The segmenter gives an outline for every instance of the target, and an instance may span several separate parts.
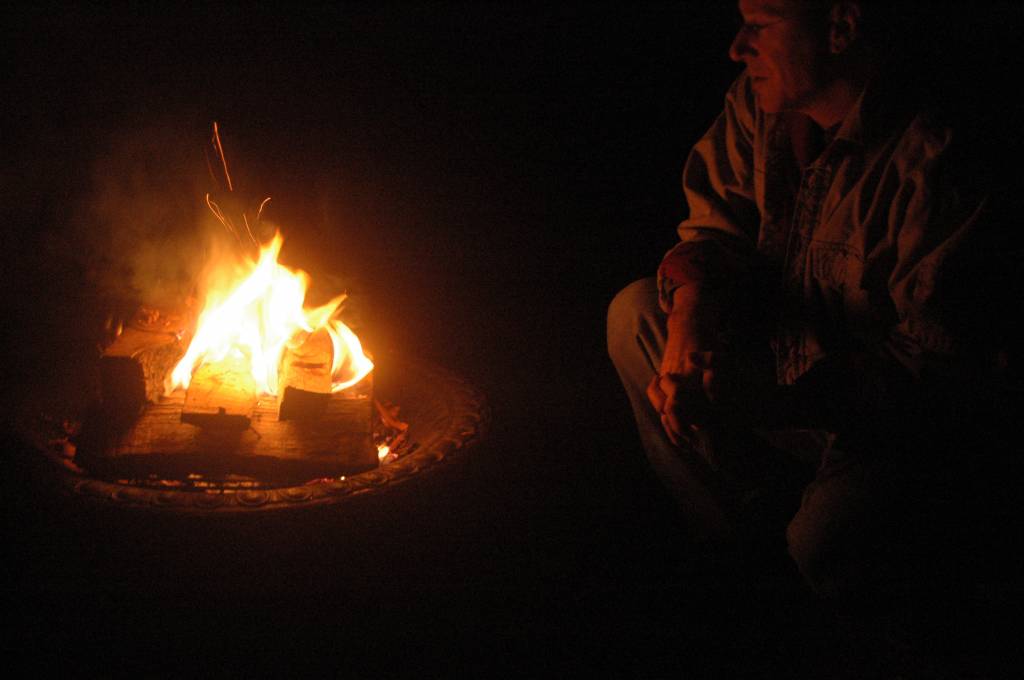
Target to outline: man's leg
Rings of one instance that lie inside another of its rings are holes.
[[[957,521],[964,522],[971,513],[958,500],[968,500],[960,484],[968,485],[971,474],[965,466],[955,469],[942,455],[935,455],[936,460],[922,460],[921,452],[894,449],[882,452],[853,453],[837,450],[826,452],[814,479],[805,489],[800,509],[790,521],[786,534],[789,552],[810,587],[819,594],[850,605],[875,605],[867,600],[912,597],[915,590],[927,591],[951,576],[947,571],[962,556],[963,537],[957,536]]]
[[[658,306],[656,280],[649,277],[630,284],[614,298],[609,308],[607,334],[608,350],[632,405],[642,444],[652,468],[675,499],[689,520],[693,531],[701,539],[723,539],[731,533],[731,527],[717,494],[712,472],[706,462],[690,447],[676,447],[666,436],[659,418],[646,396],[646,388],[658,370],[666,340],[666,316]]]

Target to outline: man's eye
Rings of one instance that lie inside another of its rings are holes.
[[[741,27],[741,31],[753,36],[757,36],[763,29],[780,24],[787,20],[786,18],[779,18],[774,20],[765,22],[744,22]]]

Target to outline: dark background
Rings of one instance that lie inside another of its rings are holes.
[[[644,466],[629,413],[604,349],[604,314],[613,293],[632,280],[652,274],[685,211],[678,179],[688,149],[714,118],[737,67],[725,55],[738,19],[731,3],[683,2],[667,4],[349,4],[286,9],[230,4],[207,8],[48,6],[11,11],[5,24],[14,56],[7,69],[3,171],[4,411],[15,420],[28,396],[88,365],[104,313],[132,259],[123,253],[168,238],[164,224],[95,226],[88,205],[117,186],[123,146],[148,150],[142,186],[169,184],[175,205],[202,200],[190,179],[206,171],[202,157],[212,121],[217,119],[237,186],[251,199],[274,196],[267,214],[284,230],[286,262],[346,282],[360,300],[365,338],[383,362],[389,354],[439,363],[484,390],[493,411],[493,427],[462,463],[317,526],[167,526],[114,516],[75,518],[35,485],[16,434],[4,436],[11,453],[4,498],[13,553],[6,592],[20,632],[6,644],[37,661],[87,669],[96,663],[181,672],[212,666],[239,675],[278,667],[387,674],[396,665],[442,676],[491,667],[517,667],[536,675],[595,665],[607,675],[649,675],[709,670],[726,675],[834,671],[865,654],[843,634],[817,627],[821,611],[798,596],[783,568],[735,582],[693,559],[676,517]],[[993,80],[992,93],[1019,83],[1020,59],[1003,53],[1022,14],[1013,4],[980,4],[969,14],[922,10],[931,76],[946,83],[944,65],[966,57],[972,66],[949,74],[950,90]],[[1016,128],[1021,108],[1000,93],[996,121]],[[124,180],[126,196],[140,186]]]

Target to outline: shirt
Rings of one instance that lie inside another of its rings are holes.
[[[912,99],[878,83],[870,84],[818,154],[813,139],[823,137],[811,120],[797,113],[768,114],[758,109],[745,71],[728,91],[723,112],[689,154],[682,180],[690,214],[677,228],[681,241],[664,257],[658,272],[660,303],[668,313],[675,287],[699,281],[708,289],[727,287],[758,270],[758,285],[772,291],[770,334],[778,385],[794,385],[819,365],[821,375],[845,375],[846,405],[899,403],[896,393],[923,377],[948,372],[964,349],[955,310],[958,253],[969,245],[985,211],[985,194],[961,188],[951,130],[912,108]]]

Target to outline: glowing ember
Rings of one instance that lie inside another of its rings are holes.
[[[258,262],[249,261],[240,275],[233,277],[228,285],[215,287],[208,291],[203,311],[199,317],[196,331],[185,355],[173,370],[166,388],[168,392],[179,387],[187,388],[194,372],[202,363],[228,360],[239,361],[248,366],[259,392],[272,395],[278,394],[278,373],[282,355],[286,349],[299,347],[310,334],[324,328],[331,338],[333,349],[331,389],[336,392],[358,383],[373,369],[373,363],[365,356],[357,336],[336,317],[346,296],[339,295],[323,306],[308,309],[303,306],[310,278],[304,272],[287,268],[276,261],[284,240],[278,232],[269,244],[261,247]]]

